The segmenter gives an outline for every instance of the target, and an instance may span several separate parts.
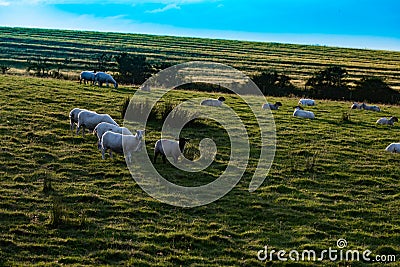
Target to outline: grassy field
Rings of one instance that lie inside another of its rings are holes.
[[[400,51],[381,51],[362,49],[352,49],[332,47],[258,42],[235,41],[211,39],[130,34],[36,29],[0,27],[0,64],[4,64],[21,69],[25,69],[27,65],[27,60],[39,56],[47,58],[54,63],[61,63],[66,57],[71,59],[70,69],[61,71],[68,72],[77,72],[88,69],[88,64],[96,62],[94,57],[103,53],[110,55],[116,55],[121,52],[145,55],[150,62],[166,62],[174,64],[198,60],[206,60],[226,64],[245,72],[248,76],[260,71],[275,70],[291,77],[293,83],[299,87],[303,87],[307,79],[311,77],[313,73],[329,66],[338,65],[346,68],[349,74],[347,81],[351,82],[359,79],[365,75],[371,75],[384,77],[389,85],[400,90]]]
[[[347,249],[371,250],[373,255],[396,255],[400,261],[400,181],[400,154],[385,153],[384,149],[390,142],[399,142],[399,125],[392,127],[376,127],[375,120],[382,116],[400,115],[400,106],[382,106],[382,113],[351,110],[350,122],[342,122],[342,113],[349,111],[350,102],[318,101],[318,106],[309,108],[316,113],[317,120],[303,120],[292,117],[293,107],[298,101],[293,98],[268,99],[271,103],[279,99],[284,107],[274,113],[277,137],[277,149],[274,163],[269,174],[261,187],[253,193],[248,193],[248,186],[257,160],[257,126],[239,99],[233,95],[227,97],[226,104],[234,108],[245,121],[251,135],[252,157],[244,177],[232,191],[216,202],[196,208],[180,208],[161,203],[147,195],[133,180],[121,155],[102,161],[94,135],[77,136],[69,131],[68,113],[74,107],[82,107],[110,114],[121,124],[120,106],[126,97],[134,95],[133,87],[103,88],[81,85],[77,82],[8,75],[0,75],[0,148],[0,265],[77,265],[194,266],[250,266],[281,265],[278,260],[266,263],[257,260],[257,252],[267,245],[271,250],[313,249],[319,252],[330,247],[336,248],[336,240],[343,237],[348,243]],[[204,184],[218,176],[229,160],[229,150],[223,148],[212,167],[198,173],[184,173],[167,164],[157,163],[155,167],[173,181],[187,185]],[[209,124],[184,128],[185,135],[194,140],[212,136],[218,144],[226,139],[226,134],[218,124]],[[146,127],[146,143],[150,156],[160,128],[159,123],[153,122]],[[166,100],[181,101],[194,97],[211,96],[201,92],[173,91],[166,96]],[[364,262],[324,262],[302,262],[303,265],[338,266],[364,266]],[[381,266],[376,262],[368,266]],[[397,266],[392,262],[385,266]],[[301,264],[290,262],[297,267]]]

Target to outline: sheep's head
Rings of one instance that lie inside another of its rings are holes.
[[[278,106],[282,106],[282,103],[280,102],[276,102],[275,105]]]
[[[389,119],[394,122],[398,122],[398,118],[394,116]]]
[[[219,97],[218,100],[222,102],[226,100],[224,97]]]
[[[294,109],[301,110],[302,110],[304,109],[300,106],[295,106]]]
[[[136,135],[137,139],[140,139],[138,140],[142,139],[143,136],[145,132],[145,130],[136,130]]]

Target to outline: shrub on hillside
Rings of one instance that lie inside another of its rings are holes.
[[[308,94],[309,97],[318,98],[324,98],[328,99],[337,100],[347,99],[350,97],[350,93],[349,88],[344,80],[344,79],[348,74],[346,69],[339,66],[331,66],[322,70],[316,71],[313,76],[309,78],[305,84],[305,90]],[[307,87],[309,88],[307,91]]]
[[[114,56],[114,58],[117,63],[117,67],[118,73],[116,76],[116,78],[119,82],[127,84],[142,84],[147,78],[151,76],[151,65],[147,61],[146,56],[142,55],[138,55],[128,54],[127,52],[123,52],[118,55]]]
[[[232,91],[222,86],[217,84],[213,84],[196,82],[197,83],[189,83],[178,86],[176,89],[181,90],[191,90],[195,91],[212,92],[228,93],[232,93]]]
[[[252,79],[254,83],[258,86],[264,95],[277,96],[286,96],[290,94],[297,94],[297,88],[295,88],[291,82],[291,78],[284,74],[280,74],[275,71],[265,71],[260,73],[253,76]]]
[[[357,101],[378,102],[385,103],[398,104],[400,101],[400,92],[397,91],[388,86],[384,80],[384,78],[371,76],[365,76],[360,81],[356,82],[356,88],[352,91],[353,99]]]

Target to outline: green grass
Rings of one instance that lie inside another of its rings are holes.
[[[131,34],[35,29],[0,27],[0,63],[9,65],[15,68],[23,69],[27,67],[26,60],[38,56],[49,58],[51,62],[61,62],[67,57],[73,60],[67,69],[61,72],[71,71],[77,73],[88,68],[89,64],[95,62],[94,55],[105,53],[109,55],[115,55],[122,52],[145,55],[150,62],[164,62],[175,64],[198,60],[202,61],[206,60],[226,64],[243,71],[248,75],[252,75],[258,72],[272,69],[289,76],[296,86],[303,88],[306,81],[313,73],[329,66],[336,65],[342,66],[348,70],[349,76],[346,80],[351,83],[358,80],[365,75],[371,75],[384,77],[389,85],[396,89],[400,89],[400,51],[382,51],[363,49],[353,49],[333,47],[257,42],[222,40],[212,39]]]
[[[321,251],[330,247],[335,248],[337,239],[346,238],[349,249],[371,250],[374,254],[396,254],[400,260],[400,198],[399,189],[400,155],[387,153],[383,150],[390,142],[398,142],[400,126],[388,127],[376,127],[375,120],[382,116],[400,115],[400,106],[381,106],[383,111],[379,113],[352,110],[349,122],[342,122],[342,113],[349,111],[350,102],[318,101],[318,106],[307,108],[315,112],[317,119],[312,121],[293,118],[292,114],[297,98],[269,98],[269,102],[280,101],[284,104],[279,111],[273,111],[276,126],[277,146],[275,160],[269,174],[261,187],[253,193],[248,193],[248,186],[257,161],[259,151],[257,126],[239,98],[228,94],[226,103],[235,109],[245,121],[252,145],[251,158],[245,175],[236,187],[224,197],[208,205],[194,208],[180,208],[161,203],[147,195],[132,179],[122,156],[118,155],[112,159],[102,160],[93,135],[77,136],[69,131],[68,113],[74,107],[82,107],[110,114],[121,124],[120,108],[126,97],[134,95],[135,88],[122,86],[117,89],[80,85],[76,82],[7,75],[1,75],[0,80],[0,145],[0,265],[77,265],[196,266],[266,266],[257,259],[257,251],[268,245],[271,250],[311,249]],[[229,147],[218,151],[217,160],[211,167],[199,173],[186,174],[167,164],[157,163],[156,168],[172,181],[186,185],[204,184],[216,178],[229,161]],[[227,136],[218,124],[207,122],[202,127],[184,128],[184,134],[197,141],[211,135],[221,147]],[[155,142],[159,136],[160,125],[155,120],[146,127],[146,141],[150,155]],[[173,91],[166,96],[166,100],[179,101],[202,96],[217,96],[199,92]],[[335,262],[323,261],[320,266],[362,266],[362,262]],[[310,261],[303,265],[313,265]]]

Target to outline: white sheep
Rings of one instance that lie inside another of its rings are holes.
[[[218,107],[222,105],[222,104],[225,100],[225,98],[224,97],[220,97],[217,99],[208,99],[202,100],[200,104],[206,106],[214,106]]]
[[[74,128],[74,125],[78,123],[78,114],[82,111],[89,111],[85,109],[75,108],[71,110],[69,114],[70,124],[70,128],[72,132]],[[96,112],[90,111],[94,113]]]
[[[315,119],[315,116],[313,112],[309,111],[302,110],[304,109],[299,106],[296,106],[294,111],[293,116],[298,117],[313,119]]]
[[[166,157],[173,157],[174,162],[175,164],[178,160],[179,156],[183,153],[185,145],[188,140],[188,139],[183,138],[179,138],[179,141],[166,139],[161,139],[157,141],[155,145],[154,156],[153,162],[156,163],[156,159],[158,155],[162,155],[163,161],[165,164],[166,162]]]
[[[135,135],[123,135],[119,133],[115,133],[110,131],[105,132],[102,137],[101,140],[102,155],[102,159],[105,159],[105,154],[108,149],[109,151],[110,158],[112,158],[112,152],[123,154],[125,148],[126,155],[129,162],[131,162],[132,152],[136,152],[141,150],[142,142],[143,135],[145,131],[143,130],[137,130]]]
[[[354,101],[351,107],[351,109],[361,109],[361,105],[359,103],[355,102]]]
[[[92,82],[90,83],[94,84],[95,78],[95,73],[91,71],[82,71],[80,74],[79,82],[81,85],[82,79],[84,82],[85,85],[86,83],[87,82]]]
[[[115,85],[113,86],[116,88],[118,88],[118,84],[117,83],[111,75],[103,72],[99,72],[95,73],[95,82],[96,82],[100,85],[98,86],[102,86],[103,83],[106,83],[107,88],[108,87],[110,82],[111,83]]]
[[[377,106],[373,105],[371,106],[367,105],[364,103],[362,103],[361,106],[361,108],[365,110],[369,110],[379,112],[382,110]]]
[[[119,126],[111,117],[110,115],[106,114],[98,114],[94,112],[88,111],[81,111],[78,115],[78,125],[76,133],[78,135],[81,128],[83,129],[82,134],[84,137],[85,129],[85,128],[89,130],[89,131],[93,131],[96,126],[100,123],[102,122],[106,122]]]
[[[381,118],[376,121],[377,124],[385,125],[389,125],[393,126],[394,124],[394,122],[398,122],[398,118],[396,117],[392,117],[389,119],[385,117],[383,118]]]
[[[134,135],[125,127],[120,127],[116,125],[106,122],[101,122],[94,128],[93,133],[95,135],[98,137],[98,147],[100,151],[101,149],[101,139],[104,133],[108,131],[111,131],[115,133],[119,133],[125,135]]]
[[[267,103],[263,104],[262,108],[264,109],[268,109],[269,108],[271,110],[278,110],[281,105],[282,107],[282,103],[280,102],[276,102],[275,104]]]
[[[310,99],[300,99],[298,103],[299,105],[308,106],[315,106],[316,104],[314,100]]]
[[[400,153],[400,143],[391,143],[391,144],[387,146],[385,150],[391,152],[396,153]]]

